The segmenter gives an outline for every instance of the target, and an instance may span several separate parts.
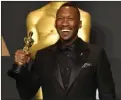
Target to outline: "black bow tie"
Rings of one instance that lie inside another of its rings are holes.
[[[73,44],[71,45],[65,45],[61,47],[61,50],[66,51],[74,51],[75,47],[75,45]]]
[[[65,46],[64,45],[61,49],[66,56],[74,60],[75,60],[76,57],[75,52],[75,45],[73,44],[71,45]]]

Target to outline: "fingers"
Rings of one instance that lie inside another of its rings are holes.
[[[20,63],[23,64],[28,63],[30,60],[31,59],[30,54],[26,54],[26,52],[22,50],[17,50],[15,53],[15,63],[20,64]]]
[[[26,62],[28,63],[30,61],[31,57],[30,56],[28,57],[27,58]]]

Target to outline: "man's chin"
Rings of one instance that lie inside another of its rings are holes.
[[[67,42],[71,40],[71,38],[67,37],[61,37],[62,40],[66,42],[67,40]]]

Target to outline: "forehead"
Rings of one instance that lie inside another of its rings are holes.
[[[73,7],[67,6],[63,6],[65,7],[61,7],[57,12],[57,16],[62,15],[68,15],[66,14],[71,15],[79,15],[77,13],[77,9]]]

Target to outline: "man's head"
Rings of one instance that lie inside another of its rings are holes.
[[[56,17],[55,26],[60,36],[60,39],[64,41],[68,41],[72,40],[76,37],[77,37],[78,30],[81,26],[80,16],[80,12],[79,12],[78,8],[70,3],[66,3],[60,7],[57,12]]]

